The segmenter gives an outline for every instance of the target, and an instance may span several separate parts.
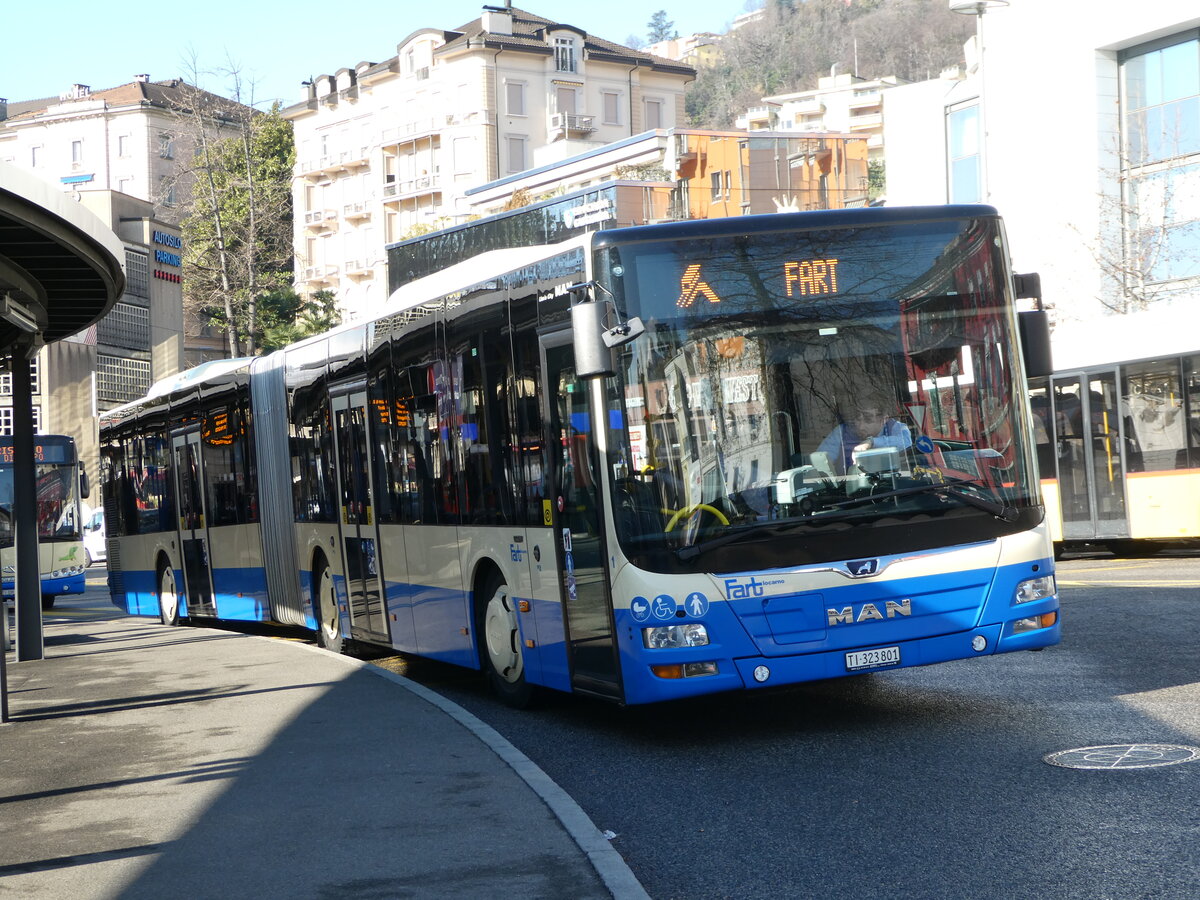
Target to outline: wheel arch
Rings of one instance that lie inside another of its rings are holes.
[[[484,668],[482,626],[486,605],[490,597],[484,596],[487,586],[495,579],[507,584],[512,584],[503,569],[492,557],[484,555],[475,560],[471,570],[470,580],[471,630],[475,661],[477,668]]]

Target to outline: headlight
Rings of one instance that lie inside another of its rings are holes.
[[[703,646],[710,644],[705,625],[697,623],[688,624],[643,628],[643,639],[645,647],[651,649],[668,649]]]
[[[1049,575],[1020,582],[1017,586],[1015,594],[1015,602],[1019,604],[1042,599],[1053,596],[1056,592],[1055,579],[1053,575]]]

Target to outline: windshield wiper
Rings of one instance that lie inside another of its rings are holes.
[[[759,535],[778,536],[805,526],[820,526],[857,518],[852,515],[831,515],[818,513],[786,520],[775,520],[768,524],[755,525],[721,535],[699,543],[678,548],[674,552],[679,559],[685,561],[693,559],[700,554],[717,547]]]
[[[1015,522],[1021,513],[1014,507],[983,497],[964,489],[963,484],[979,485],[977,481],[964,479],[953,483],[927,483],[869,495],[831,504],[829,508],[845,508],[872,503],[878,500],[908,496],[923,493],[947,494],[967,504],[984,511],[1006,522]]]
[[[830,514],[823,510],[842,509],[867,504],[879,500],[925,493],[945,493],[965,503],[988,513],[1006,522],[1015,522],[1021,513],[1017,508],[983,497],[964,489],[962,484],[979,485],[975,480],[962,479],[951,483],[930,483],[906,487],[831,504],[802,518],[796,518],[752,526],[718,536],[699,543],[678,548],[674,551],[678,559],[685,561],[693,559],[702,553],[743,539],[761,535],[776,536],[807,526],[819,526],[856,518],[853,514],[844,515]]]

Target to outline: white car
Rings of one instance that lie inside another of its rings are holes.
[[[84,526],[83,540],[86,562],[89,566],[94,562],[106,562],[106,532],[104,514],[102,509],[96,509],[91,514]]]

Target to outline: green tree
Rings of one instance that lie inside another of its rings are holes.
[[[191,135],[195,161],[186,175],[191,184],[191,200],[182,222],[185,251],[184,302],[201,319],[225,329],[230,356],[253,355],[258,351],[260,298],[289,287],[293,279],[291,176],[296,154],[291,124],[282,118],[278,104],[264,114],[233,100],[214,103],[214,95],[198,91],[178,114]],[[231,69],[236,95],[240,94],[240,80],[236,71]]]
[[[653,14],[647,25],[648,31],[647,35],[649,43],[653,44],[661,41],[670,40],[678,37],[674,22],[667,19],[667,12],[661,9]]]
[[[340,316],[334,292],[326,290],[316,292],[308,297],[298,294],[292,287],[284,287],[261,294],[258,302],[259,328],[257,339],[258,350],[265,354],[310,336],[322,333],[340,324]]]

